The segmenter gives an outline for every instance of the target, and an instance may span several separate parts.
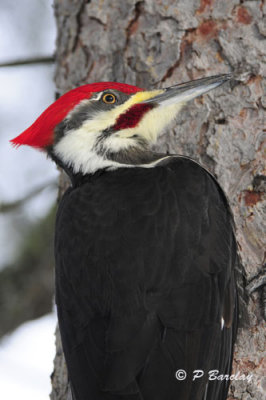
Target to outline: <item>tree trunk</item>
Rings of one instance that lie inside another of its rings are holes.
[[[246,72],[246,79],[236,86],[226,85],[192,102],[181,111],[176,121],[160,139],[156,147],[159,151],[186,155],[198,161],[215,175],[227,194],[235,217],[239,247],[248,282],[260,272],[264,259],[262,218],[265,181],[263,166],[263,115],[266,105],[266,97],[262,90],[266,88],[265,69],[266,4],[262,1],[228,0],[147,0],[143,1],[129,0],[55,0],[55,11],[58,28],[56,60],[56,85],[60,94],[82,84],[100,81],[118,81],[146,88],[166,87],[172,84],[211,75],[232,71]],[[234,372],[253,375],[251,381],[238,380],[232,381],[229,399],[263,399],[266,391],[266,382],[263,387],[263,320],[259,289],[250,295],[248,308],[249,326],[240,328],[235,354]],[[52,400],[67,399],[67,377],[59,337],[57,343],[57,353],[52,381],[53,385]]]

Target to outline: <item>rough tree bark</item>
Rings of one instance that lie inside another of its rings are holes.
[[[59,94],[84,83],[108,80],[120,81],[146,88],[165,87],[175,83],[234,70],[247,72],[245,81],[234,87],[227,85],[190,103],[180,114],[176,122],[160,139],[157,148],[162,152],[178,153],[192,157],[214,173],[227,194],[234,213],[237,229],[237,236],[248,281],[258,274],[264,262],[262,217],[265,186],[265,177],[263,173],[263,141],[265,137],[265,118],[266,96],[265,63],[266,5],[263,1],[227,0],[141,0],[55,0],[55,11],[58,29],[56,60],[56,83]],[[260,301],[260,291],[250,294],[248,310],[250,320],[248,326],[240,329],[236,348],[234,370],[245,374],[253,373],[251,382],[235,380],[231,386],[229,399],[263,399],[266,391],[266,382],[263,378],[263,320]],[[67,377],[58,335],[57,352],[52,380],[53,388],[51,400],[64,400],[68,398]]]

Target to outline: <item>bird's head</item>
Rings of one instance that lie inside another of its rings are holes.
[[[120,166],[139,165],[145,164],[151,158],[147,157],[149,144],[156,141],[159,133],[174,119],[181,108],[190,100],[220,85],[230,79],[230,74],[205,78],[166,88],[147,91],[135,86],[112,82],[105,82],[85,85],[69,91],[48,107],[32,125],[22,133],[11,141],[16,146],[27,145],[44,150],[60,165],[72,173],[89,174],[103,168],[115,168]]]

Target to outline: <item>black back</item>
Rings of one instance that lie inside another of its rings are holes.
[[[212,176],[196,163],[189,159],[181,157],[172,157],[153,168],[122,168],[77,178],[74,187],[67,191],[60,204],[57,217],[55,245],[56,265],[56,297],[60,329],[70,380],[76,400],[226,400],[229,381],[209,381],[207,372],[216,369],[221,374],[230,374],[231,369],[233,344],[236,331],[236,299],[234,279],[234,267],[237,261],[236,246],[231,215],[225,196]],[[187,371],[187,378],[183,381],[176,379],[175,372],[180,369]],[[204,377],[193,381],[193,372],[197,369],[205,370]],[[222,315],[226,325],[221,329]]]

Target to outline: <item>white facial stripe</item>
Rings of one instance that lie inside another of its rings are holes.
[[[115,133],[106,138],[103,143],[104,149],[106,151],[110,150],[112,152],[117,152],[121,150],[126,149],[132,146],[136,146],[136,140],[132,137],[133,135],[125,137],[121,137],[119,133]]]
[[[54,151],[57,156],[67,165],[72,167],[75,173],[80,172],[85,168],[87,163],[94,153],[92,150],[94,148],[97,137],[97,135],[87,132],[82,125],[79,129],[68,132],[54,147]]]

